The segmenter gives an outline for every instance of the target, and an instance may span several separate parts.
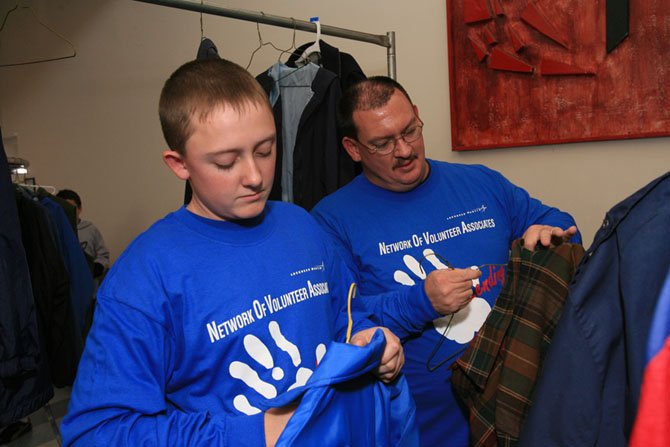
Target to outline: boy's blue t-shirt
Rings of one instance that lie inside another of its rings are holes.
[[[307,382],[331,340],[343,341],[347,324],[346,300],[349,283],[346,271],[331,257],[325,235],[310,215],[296,206],[270,201],[261,217],[244,224],[204,219],[183,208],[165,217],[139,236],[116,262],[99,290],[97,309],[62,430],[65,445],[201,445],[264,445],[263,414],[268,400]],[[354,313],[354,332],[372,325],[359,314]]]
[[[449,366],[467,346],[485,320],[502,288],[511,242],[518,239],[531,224],[547,224],[567,228],[575,223],[569,215],[530,197],[526,191],[512,184],[497,172],[483,166],[454,164],[429,160],[431,171],[427,179],[413,190],[406,192],[394,192],[378,187],[361,175],[339,190],[323,199],[311,212],[331,235],[336,248],[356,273],[361,301],[375,314],[378,323],[391,329],[404,341],[406,363],[404,368],[416,405],[423,446],[443,445],[468,446],[467,421],[451,389]],[[471,304],[452,316],[441,317],[430,305],[423,288],[423,280],[431,271],[448,267],[467,268],[477,265],[482,271]],[[398,290],[400,295],[388,294]]]

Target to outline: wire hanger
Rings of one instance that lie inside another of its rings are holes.
[[[293,24],[293,33],[291,46],[285,50],[282,50],[278,57],[278,62],[281,62],[281,58],[283,55],[288,53],[291,54],[297,49],[296,44],[296,23],[295,19],[291,16],[291,20]]]
[[[75,57],[77,53],[74,44],[69,40],[42,21],[39,18],[32,7],[20,5],[18,1],[15,6],[6,13],[0,26],[0,36],[3,31],[10,15],[19,8],[24,9],[28,9],[34,18],[38,23],[60,39],[68,44],[72,50],[72,54],[59,57],[42,59],[30,61],[5,64],[0,64],[0,67],[5,67],[26,65],[61,60]]]
[[[293,31],[292,42],[290,47],[284,50],[282,50],[278,57],[278,62],[282,64],[281,57],[285,54],[293,54],[293,52],[297,50],[296,41],[296,26],[295,28],[296,21],[292,16],[291,18],[294,26]],[[279,84],[281,80],[282,80],[294,74],[299,71],[308,65],[304,65],[296,68],[290,71],[274,81]],[[292,87],[310,87],[311,84],[304,85],[280,86],[281,88]]]
[[[204,34],[203,17],[203,13],[204,12],[200,11],[200,19],[199,17],[200,23],[200,28],[201,42],[205,39]],[[204,0],[201,0],[200,4],[202,5],[200,6],[204,6]]]
[[[312,17],[309,22],[315,23],[316,27],[316,38],[314,43],[304,50],[302,54],[296,62],[296,65],[303,65],[308,63],[312,61],[312,55],[320,56],[321,51],[320,47],[321,31],[321,25],[318,17]]]
[[[456,313],[450,314],[446,326],[442,331],[437,342],[434,346],[426,361],[426,368],[429,372],[433,372],[444,365],[458,359],[465,352],[469,345],[465,344],[446,357],[434,363],[433,362],[452,326],[452,322]],[[445,258],[432,250],[423,256],[418,262],[418,266],[422,274],[426,276],[426,271],[422,264],[431,256],[442,263],[446,269],[453,270],[454,266]],[[472,268],[481,270],[485,267],[492,266],[504,267],[508,264],[500,263],[486,263]],[[476,297],[473,289],[472,299]]]
[[[274,49],[280,52],[280,56],[286,52],[290,51],[290,47],[286,50],[279,48],[273,43],[271,41],[267,42],[264,42],[261,34],[259,22],[256,22],[257,31],[259,44],[256,49],[255,48],[251,54],[250,59],[245,69],[248,70],[251,65],[254,58],[255,54],[265,46],[270,45]],[[294,36],[292,46],[295,45],[295,28],[294,31]],[[261,10],[260,15],[265,15]]]

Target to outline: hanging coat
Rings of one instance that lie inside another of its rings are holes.
[[[17,191],[16,197],[23,244],[26,253],[37,314],[38,327],[45,344],[51,379],[54,386],[59,387],[72,385],[81,353],[81,334],[77,333],[71,304],[69,276],[61,253],[57,244],[48,213],[44,207],[22,193]]]
[[[0,139],[0,335],[0,414],[0,428],[33,412],[48,402],[53,396],[53,389],[49,380],[46,359],[40,341],[36,312],[26,257],[22,242],[14,191],[11,183],[6,155]]]
[[[356,174],[355,164],[343,148],[338,134],[336,116],[336,108],[341,95],[339,80],[335,74],[323,68],[319,68],[311,83],[302,87],[310,90],[311,96],[301,114],[297,115],[299,122],[288,124],[284,120],[292,120],[294,116],[285,116],[282,100],[286,99],[270,74],[274,66],[256,78],[271,99],[277,132],[277,156],[274,185],[270,195],[270,200],[282,200],[289,192],[292,196],[292,202],[309,210],[322,198],[350,181]],[[292,180],[289,185],[290,191],[282,190],[282,169],[285,157],[289,156],[293,158],[288,167],[292,170]],[[284,131],[287,125],[298,129],[295,135],[290,138],[294,145],[287,144],[287,136]]]
[[[520,446],[621,447],[627,446],[637,410],[645,361],[646,347],[653,315],[663,282],[670,266],[670,240],[667,235],[670,224],[670,171],[611,208],[575,273],[563,311],[533,396],[534,403],[530,410],[520,437]]]
[[[41,191],[40,203],[46,208],[54,225],[54,231],[57,237],[56,241],[65,264],[70,282],[70,302],[73,313],[76,333],[82,335],[85,324],[86,313],[93,299],[94,289],[93,279],[83,250],[79,242],[77,234],[69,225],[65,210],[45,191]],[[77,348],[79,352],[83,351],[83,343]]]
[[[340,85],[342,91],[344,91],[355,82],[366,79],[366,76],[354,57],[325,42],[324,40],[320,40],[319,43],[321,54],[319,62],[322,67],[332,72],[338,77]],[[294,51],[286,63],[288,67],[295,67],[298,59],[303,53],[312,43],[308,42]]]

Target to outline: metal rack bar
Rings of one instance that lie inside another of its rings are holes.
[[[134,0],[136,1],[198,12],[276,26],[310,32],[316,32],[316,24],[307,21],[266,14],[262,12],[230,9],[182,0]],[[388,72],[389,76],[395,79],[396,74],[395,53],[395,32],[391,31],[384,35],[378,35],[321,24],[321,34],[370,43],[387,48]]]

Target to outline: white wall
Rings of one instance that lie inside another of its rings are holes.
[[[40,19],[76,44],[76,58],[28,66],[0,68],[0,122],[4,136],[17,136],[19,155],[31,161],[31,172],[40,183],[78,190],[84,200],[84,216],[98,224],[115,256],[150,223],[181,204],[184,186],[161,163],[162,138],[157,115],[158,96],[165,78],[182,63],[194,58],[200,39],[200,17],[197,13],[127,0],[24,0],[21,4],[32,6]],[[451,152],[446,17],[446,0],[403,1],[399,0],[286,0],[279,2],[256,0],[207,1],[223,7],[258,11],[305,20],[317,14],[324,24],[380,34],[390,30],[396,31],[398,80],[407,87],[425,122],[426,145],[429,157],[456,162],[485,164],[498,170],[542,200],[574,214],[588,247],[607,209],[670,168],[670,138],[660,138],[501,149],[461,153]],[[68,54],[68,45],[40,26],[27,9],[13,12],[0,36],[0,63]],[[204,33],[216,43],[221,55],[245,66],[258,43],[256,24],[221,17],[204,16]],[[328,42],[354,55],[368,75],[386,74],[386,49],[376,46],[326,36]],[[293,31],[261,25],[262,37],[282,47],[290,47]],[[255,75],[276,61],[279,53],[266,46],[257,53],[249,70]],[[13,0],[0,0],[2,15],[17,3]],[[313,34],[297,32],[297,45],[313,39]]]

